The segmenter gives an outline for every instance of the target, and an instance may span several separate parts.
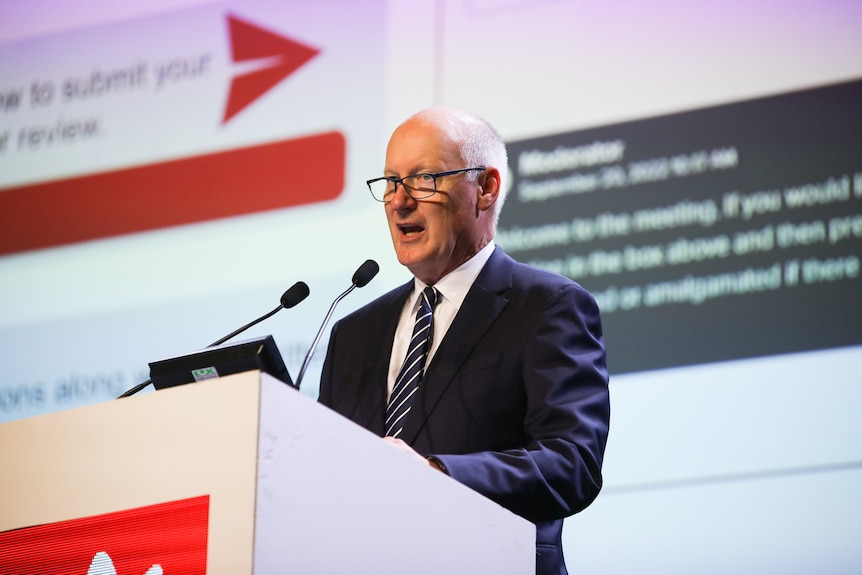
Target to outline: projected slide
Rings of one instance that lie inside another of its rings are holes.
[[[509,152],[514,178],[497,241],[519,259],[576,279],[597,295],[612,353],[612,371],[619,373],[858,344],[862,342],[862,320],[860,262],[862,255],[862,112],[862,81],[843,84],[662,117],[512,143]]]
[[[194,51],[178,42],[173,56],[143,59],[135,42],[152,42],[167,27],[182,25],[182,19],[172,16],[127,27],[125,47],[117,47],[110,39],[118,27],[87,34],[87,44],[113,43],[116,53],[85,73],[81,65],[41,71],[45,63],[35,62],[17,78],[6,79],[0,89],[0,111],[10,127],[0,127],[0,163],[19,164],[53,154],[71,154],[75,148],[100,149],[99,142],[106,140],[134,149],[142,139],[160,140],[173,126],[164,121],[170,117],[150,110],[181,103],[169,112],[184,125],[198,119],[204,124],[181,135],[212,133],[211,137],[224,138],[226,124],[318,55],[322,51],[228,13],[224,15],[231,62],[221,60],[224,45],[218,15],[209,10],[194,14],[208,25]],[[180,158],[72,177],[9,187],[0,193],[0,255],[334,199],[344,188],[345,137],[336,131],[204,154],[183,152]],[[175,90],[189,90],[202,101],[213,101],[212,95],[226,89],[227,93],[220,124],[214,114],[207,118],[207,109],[183,106]],[[81,51],[79,34],[55,40],[57,50]],[[122,126],[138,113],[153,113],[153,120],[144,127]],[[222,86],[212,80],[222,73],[228,75]],[[17,49],[6,49],[12,59],[19,56]],[[229,69],[240,65],[239,73]]]
[[[332,298],[345,288],[359,263],[392,252],[385,234],[353,233],[348,246],[340,234],[321,234],[382,215],[359,177],[380,166],[383,45],[365,41],[367,28],[383,20],[384,3],[338,4],[338,18],[332,18],[333,3],[260,2],[188,6],[141,18],[131,18],[0,44],[0,361],[0,422],[112,399],[148,378],[147,363],[193,351],[270,310],[285,290],[299,280],[307,282],[313,293],[303,305],[245,334],[243,339],[272,335],[294,375]],[[343,304],[345,312],[389,288],[382,278]],[[308,394],[315,394],[322,354],[309,367]],[[343,87],[363,84],[364,89],[345,98]]]

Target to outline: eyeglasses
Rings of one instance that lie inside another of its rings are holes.
[[[394,197],[398,184],[401,184],[407,194],[415,200],[425,199],[434,195],[437,191],[437,178],[474,171],[484,171],[487,167],[472,167],[436,173],[425,173],[409,175],[402,178],[392,177],[384,177],[368,180],[367,185],[374,199],[380,202],[389,203]]]

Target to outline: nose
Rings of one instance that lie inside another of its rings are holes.
[[[402,182],[394,183],[394,192],[389,203],[390,207],[394,210],[412,209],[415,205],[415,200],[408,193],[406,188]]]

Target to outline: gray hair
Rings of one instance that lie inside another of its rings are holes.
[[[460,151],[462,158],[466,163],[465,167],[475,167],[482,166],[496,168],[500,175],[500,189],[494,208],[495,226],[506,197],[508,169],[508,158],[505,144],[499,132],[488,122],[475,114],[453,107],[438,106],[426,109],[413,116],[430,119],[439,125],[445,125],[450,134],[455,136],[460,145]],[[477,178],[477,173],[470,173],[465,176],[473,179]]]
[[[461,152],[462,156],[469,166],[483,166],[497,168],[500,174],[500,190],[495,207],[495,219],[498,219],[501,210],[506,197],[506,180],[508,169],[507,151],[503,139],[495,128],[485,120],[476,116],[472,116],[474,120],[468,127],[468,131],[461,145]]]

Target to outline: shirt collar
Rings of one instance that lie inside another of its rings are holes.
[[[472,257],[456,269],[442,277],[434,286],[443,298],[459,309],[473,283],[492,254],[495,248],[494,242],[490,242]],[[428,285],[414,277],[414,291],[410,301],[414,304],[418,301],[419,295]]]

